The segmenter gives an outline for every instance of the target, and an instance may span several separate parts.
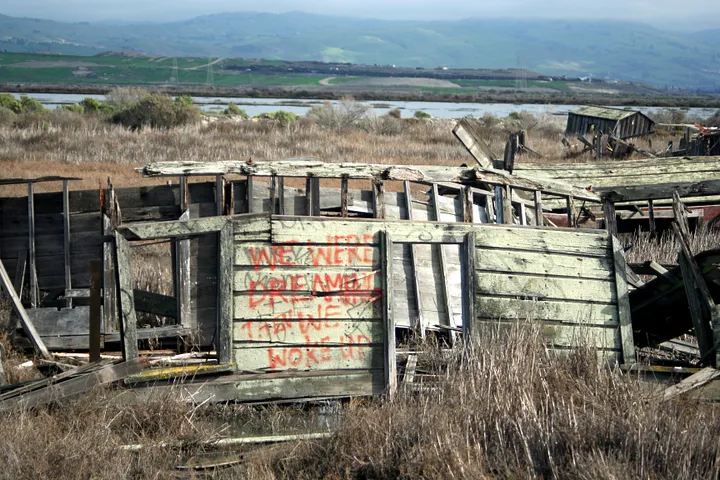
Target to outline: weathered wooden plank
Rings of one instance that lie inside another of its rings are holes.
[[[103,244],[102,261],[103,259],[103,326],[105,332],[110,332],[119,331],[119,327],[117,289],[117,275],[113,241],[108,241]],[[111,239],[114,234],[114,226],[112,220],[107,215],[103,214],[103,234]]]
[[[233,285],[234,291],[275,292],[279,295],[288,294],[295,292],[312,292],[316,293],[337,292],[369,292],[382,288],[381,271],[358,268],[332,267],[325,267],[321,269],[308,269],[290,271],[286,270],[274,271],[256,270],[253,266],[235,270]]]
[[[233,292],[233,265],[234,249],[233,240],[234,236],[232,223],[227,222],[219,234],[218,280],[217,293],[218,308],[217,313],[217,330],[218,334],[217,353],[219,363],[230,363],[232,356],[233,329],[232,325],[234,297]]]
[[[272,319],[327,318],[339,318],[364,319],[381,318],[382,296],[380,292],[362,293],[336,293],[313,295],[309,292],[294,292],[277,294],[271,293],[255,294],[251,292],[247,294],[235,293],[234,298],[234,320]]]
[[[418,258],[418,250],[416,245],[411,245],[409,253],[410,255],[411,275],[410,277],[414,287],[414,296],[415,304],[418,314],[416,318],[417,322],[413,326],[419,333],[422,339],[425,337],[425,329],[426,323],[423,312],[422,305],[422,293],[420,287],[419,271],[417,262]],[[404,181],[404,187],[405,201],[406,219],[410,221],[414,221],[413,214],[411,189],[409,181]]]
[[[680,381],[678,384],[672,385],[663,391],[660,400],[666,401],[672,399],[701,386],[719,377],[720,377],[720,371],[711,367],[707,367]]]
[[[442,285],[443,298],[447,313],[447,326],[453,326],[453,312],[452,303],[450,297],[450,285],[448,279],[448,267],[447,269],[448,256],[446,252],[447,247],[441,244],[436,247],[439,260],[439,269],[440,281]],[[439,200],[438,188],[437,184],[433,184],[432,189],[432,200],[434,212],[434,220],[440,222],[441,220],[441,214]],[[451,340],[455,341],[456,337],[455,332],[451,332]]]
[[[139,170],[144,176],[213,175],[252,175],[263,176],[282,175],[288,177],[304,178],[310,176],[321,178],[340,178],[345,175],[352,179],[374,179],[424,182],[428,183],[435,182],[475,182],[509,186],[529,190],[536,190],[561,195],[573,194],[577,199],[599,202],[599,197],[592,192],[544,177],[520,176],[494,169],[438,166],[389,165],[352,163],[328,163],[307,159],[290,159],[281,161],[248,163],[235,161],[213,162],[161,162],[147,165]]]
[[[382,315],[384,331],[383,340],[384,344],[383,349],[383,353],[386,391],[389,395],[393,395],[397,388],[396,338],[395,337],[396,320],[393,305],[394,298],[392,282],[387,279],[393,279],[393,266],[391,256],[393,249],[393,245],[392,238],[389,233],[383,232],[381,236],[381,260],[383,284],[382,295]]]
[[[531,300],[480,295],[478,299],[476,314],[481,317],[495,319],[522,320],[547,320],[565,323],[573,323],[589,325],[619,326],[619,317],[617,305],[613,304],[589,304],[578,302]]]
[[[229,381],[225,380],[184,385],[181,393],[194,403],[238,401],[243,402],[260,402],[274,400],[317,399],[381,394],[386,388],[382,369],[366,372],[331,371],[276,373],[232,376],[235,380]],[[147,390],[153,394],[165,392],[178,394],[177,386],[168,385]]]
[[[192,295],[191,291],[192,283],[192,277],[191,254],[192,247],[190,239],[173,239],[174,258],[173,265],[174,273],[175,311],[173,317],[177,319],[178,323],[192,330],[197,328],[197,323],[191,314],[192,306]],[[191,216],[190,210],[186,208],[178,220],[182,221],[186,221],[190,220]],[[180,195],[182,200],[185,195]],[[187,205],[181,205],[181,210],[183,206],[187,207]],[[186,177],[181,178],[187,181]]]
[[[86,306],[77,306],[73,308],[38,308],[28,310],[28,315],[33,322],[37,331],[41,337],[87,335],[89,334],[89,325],[88,321],[90,314],[90,307]],[[82,348],[88,348],[87,341]]]
[[[68,180],[63,180],[63,216],[64,218],[63,225],[64,253],[65,289],[72,289],[71,257],[70,251],[71,239],[71,233],[70,222],[71,222],[69,206],[69,184]],[[65,304],[69,307],[72,307],[72,298],[68,298]]]
[[[534,208],[535,222],[535,226],[544,226],[544,221],[542,209],[542,193],[539,191],[534,191]]]
[[[612,238],[615,276],[615,284],[617,295],[617,305],[619,317],[623,356],[623,363],[628,364],[634,363],[636,359],[633,335],[633,330],[631,318],[631,308],[629,298],[627,275],[627,265],[625,260],[623,247],[617,237],[613,236]]]
[[[453,128],[453,133],[473,157],[480,166],[484,168],[493,168],[493,161],[497,159],[485,142],[484,142],[476,129],[467,119],[463,119]]]
[[[138,289],[133,289],[134,304],[136,312],[142,312],[174,318],[178,317],[178,305],[175,297],[155,293]]]
[[[220,231],[228,221],[226,217],[209,217],[211,218],[193,219],[180,221],[154,222],[130,224],[125,224],[118,228],[118,232],[127,240],[148,240],[175,237],[181,238],[200,235]]]
[[[531,252],[520,252],[509,250],[487,250],[481,248],[476,250],[477,260],[477,267],[479,271],[558,276],[564,277],[609,280],[614,278],[614,269],[612,261],[606,258]]]
[[[462,272],[462,282],[461,286],[462,296],[462,327],[464,337],[468,339],[472,338],[478,305],[478,292],[476,288],[477,281],[475,245],[477,244],[477,232],[469,232],[466,237],[465,243],[462,248],[462,252],[464,261],[464,268]],[[472,349],[472,342],[468,341],[465,346]]]
[[[691,183],[683,183],[677,178],[669,179],[671,183],[659,183],[648,185],[639,185],[617,186],[594,189],[599,193],[602,198],[617,202],[663,199],[671,198],[676,191],[683,197],[703,195],[716,195],[720,194],[720,179],[716,180],[703,180]]]
[[[137,319],[135,311],[135,307],[131,263],[131,252],[129,243],[117,229],[115,235],[116,264],[117,270],[117,281],[120,316],[120,333],[122,338],[123,354],[124,361],[130,361],[138,358],[137,331]]]
[[[363,267],[376,268],[379,261],[379,249],[375,246],[350,243],[314,244],[307,242],[297,242],[304,246],[284,245],[250,244],[235,244],[235,265],[241,267],[245,266],[254,267],[259,270],[266,268],[273,270],[277,268],[297,266],[319,267],[332,266]]]
[[[29,282],[30,302],[32,309],[38,305],[38,295],[39,293],[37,283],[36,242],[36,237],[34,221],[35,210],[34,207],[34,185],[31,181],[28,185],[28,226],[28,270]]]
[[[233,342],[234,348],[243,348],[247,345],[252,346],[275,345],[279,346],[288,345],[317,344],[325,346],[344,346],[352,341],[361,340],[368,344],[373,339],[381,339],[384,334],[384,327],[382,322],[377,319],[302,318],[291,320],[259,320],[237,321],[233,322]]]
[[[546,277],[542,276],[523,275],[487,272],[482,272],[477,275],[476,285],[478,289],[478,294],[498,294],[508,296],[516,296],[541,300],[564,300],[589,301],[603,303],[617,303],[617,294],[614,282],[601,280]]]
[[[543,341],[552,346],[569,347],[585,347],[620,351],[621,345],[619,326],[609,327],[574,325],[532,322],[538,328]],[[482,328],[497,329],[509,329],[516,328],[516,322],[501,322],[480,318],[474,327],[477,335],[482,336]]]
[[[333,243],[371,245],[379,243],[377,233],[382,230],[391,232],[395,243],[449,243],[462,244],[466,234],[472,231],[477,233],[478,248],[494,248],[596,256],[607,256],[610,251],[609,236],[604,232],[549,228],[532,228],[520,226],[480,224],[453,224],[417,221],[412,223],[398,221],[346,220],[325,218],[309,220],[302,217],[273,217],[272,222],[272,237],[274,243]]]
[[[102,336],[102,328],[101,303],[102,291],[102,261],[96,260],[91,265],[91,277],[89,315],[89,343],[88,347],[89,353],[89,361],[94,362],[100,360],[100,353],[103,347]]]
[[[3,263],[0,260],[0,279],[3,289],[10,297],[14,307],[20,319],[21,324],[26,334],[31,341],[36,351],[43,357],[49,359],[53,359],[39,335],[27,312],[23,306],[21,300],[14,289]]]
[[[348,217],[348,207],[349,205],[348,200],[349,180],[347,176],[343,176],[341,180],[341,217]]]
[[[372,344],[363,340],[358,342],[348,339],[344,346],[325,346],[319,342],[308,345],[304,343],[293,346],[289,346],[273,344],[253,346],[245,344],[233,350],[234,359],[238,369],[242,371],[284,371],[288,370],[307,371],[349,369],[347,370],[363,370],[383,368],[384,349],[382,344]]]

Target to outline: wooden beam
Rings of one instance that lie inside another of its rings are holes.
[[[505,185],[502,200],[503,198],[503,223],[509,224],[513,224],[513,211],[511,202],[512,196],[512,189],[509,185]]]
[[[254,184],[253,177],[249,175],[246,180],[246,189],[245,206],[244,213],[254,213],[253,206]]]
[[[223,217],[208,217],[206,218],[192,219],[180,221],[154,222],[145,222],[129,224],[125,224],[117,229],[126,240],[150,240],[166,238],[188,238],[219,231],[226,223],[227,219]],[[266,216],[266,214],[256,214],[255,216]]]
[[[374,179],[372,183],[373,185],[373,210],[375,218],[384,219],[385,217],[384,186],[382,180],[378,180]]]
[[[689,265],[684,255],[680,254],[679,261],[690,314],[699,348],[701,359],[706,359],[713,347],[712,332],[702,305],[701,296],[698,291],[698,287]]]
[[[403,379],[403,384],[409,384],[414,382],[415,375],[416,371],[418,357],[417,354],[410,354],[408,357],[404,372]]]
[[[53,358],[47,349],[43,341],[35,328],[10,281],[10,278],[1,260],[0,263],[0,280],[5,291],[10,297],[14,307],[20,319],[21,324],[26,334],[32,343],[35,349],[42,357],[50,360]]]
[[[63,235],[64,257],[65,290],[72,289],[71,255],[70,254],[71,237],[70,228],[70,215],[69,192],[69,181],[64,179],[63,184]],[[72,298],[66,298],[66,306],[71,309],[72,306]]]
[[[89,361],[94,362],[100,360],[102,345],[101,324],[102,326],[101,307],[102,267],[102,262],[99,260],[92,260],[90,267],[90,297],[89,320]]]
[[[635,363],[636,358],[631,317],[631,308],[629,298],[627,276],[627,266],[622,245],[616,236],[611,236],[614,260],[615,278],[615,283],[617,295],[617,304],[620,327],[620,333],[623,359],[621,363],[626,364]]]
[[[610,235],[614,236],[618,234],[616,213],[614,204],[611,200],[606,199],[603,204],[605,223],[606,229]]]
[[[313,207],[312,192],[313,191],[312,184],[312,180],[310,175],[307,175],[305,185],[305,214],[308,216],[312,216]]]
[[[122,343],[123,357],[125,361],[133,360],[138,358],[137,332],[137,320],[134,303],[134,299],[133,282],[131,264],[131,251],[129,243],[117,230],[115,234],[116,256],[118,295],[119,299],[120,321],[120,331],[122,339]]]
[[[593,190],[604,199],[608,199],[616,202],[657,200],[662,199],[669,199],[673,197],[673,192],[677,191],[681,197],[720,195],[720,180],[706,180],[695,182],[685,182],[657,184],[605,187],[598,187]]]
[[[341,180],[341,217],[346,218],[348,215],[348,200],[349,180],[347,176],[343,176]]]
[[[479,133],[472,123],[467,119],[461,119],[453,129],[453,133],[473,157],[479,166],[486,168],[492,168],[493,162],[496,158],[486,143],[482,139]]]
[[[477,301],[475,289],[476,283],[476,269],[475,267],[477,254],[476,245],[476,232],[470,232],[465,237],[465,241],[462,248],[463,264],[461,288],[462,300],[462,317],[463,337],[466,344],[466,348],[472,348],[473,342],[472,338],[476,314],[476,303]]]
[[[393,271],[393,262],[392,257],[393,243],[389,234],[384,230],[380,236],[382,277],[383,299],[384,341],[384,363],[386,391],[391,396],[396,392],[397,386],[396,338],[395,337],[395,325],[393,305],[393,289],[392,285]]]
[[[504,192],[502,186],[495,186],[494,208],[496,213],[495,218],[495,223],[500,224],[505,224],[505,213],[503,197],[504,197]]]
[[[474,210],[473,193],[471,187],[463,187],[461,192],[463,197],[463,221],[466,223],[474,223]]]
[[[269,213],[273,214],[277,213],[276,203],[277,191],[277,175],[272,175],[270,179],[269,205]]]
[[[421,298],[421,292],[419,274],[417,245],[410,245],[411,274],[415,293],[415,305],[417,313],[417,324],[413,326],[423,339],[425,338],[425,331],[426,323],[423,310]],[[409,181],[404,181],[405,206],[407,213],[407,220],[413,221],[413,211],[411,190]]]
[[[577,226],[575,222],[576,217],[574,211],[575,210],[574,199],[572,195],[566,196],[566,201],[567,219],[568,227],[572,228]]]
[[[662,392],[660,400],[665,401],[670,400],[679,396],[696,388],[698,388],[719,377],[720,377],[720,371],[711,367],[707,367],[686,378],[677,384],[670,386]]]
[[[312,216],[320,216],[321,207],[320,206],[321,201],[320,186],[320,177],[312,177],[311,179],[312,199],[313,197],[312,210]]]
[[[447,263],[447,257],[444,245],[439,244],[435,247],[438,251],[440,262],[439,266],[440,270],[440,276],[442,284],[442,289],[447,315],[447,321],[446,325],[449,327],[455,327],[454,322],[453,307],[451,297],[450,285],[448,280]],[[433,213],[435,221],[441,222],[441,215],[439,203],[439,194],[437,184],[432,184]],[[454,344],[457,336],[455,331],[450,330],[450,338]]]
[[[406,180],[425,183],[440,182],[471,183],[482,183],[494,185],[509,185],[514,188],[531,191],[540,190],[547,194],[564,195],[572,194],[576,199],[600,203],[600,197],[591,191],[562,182],[544,177],[536,177],[529,173],[518,175],[499,170],[477,167],[421,166],[350,163],[329,163],[308,159],[292,159],[272,162],[255,162],[249,166],[245,161],[204,162],[163,162],[147,165],[139,170],[144,176],[153,177],[188,175],[249,175],[270,176],[274,174],[298,178],[311,176],[319,178],[340,178],[344,175],[351,179]]]
[[[649,221],[649,230],[652,236],[656,234],[656,229],[655,212],[653,199],[648,201]]]
[[[218,251],[218,307],[217,330],[217,356],[219,364],[227,364],[233,361],[232,349],[233,335],[232,329],[233,323],[233,275],[234,253],[234,238],[232,222],[228,221],[220,231],[218,235],[219,246]]]
[[[285,214],[285,194],[284,181],[284,177],[280,176],[278,178],[278,201],[279,203],[278,214],[283,215]]]
[[[137,289],[133,289],[134,305],[136,312],[141,312],[178,319],[178,303],[176,297],[161,294]],[[182,326],[188,328],[185,324]]]
[[[31,181],[28,185],[28,247],[29,259],[28,270],[31,308],[36,308],[38,305],[38,292],[36,262],[35,235],[34,197],[34,185]]]
[[[225,180],[223,175],[216,175],[215,186],[215,190],[216,216],[222,216],[224,212],[225,200]]]

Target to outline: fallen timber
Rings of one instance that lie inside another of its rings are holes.
[[[76,252],[74,225],[89,227],[96,247],[89,259],[102,261],[102,343],[114,343],[129,363],[140,357],[139,346],[148,338],[182,339],[202,349],[216,349],[215,357],[204,366],[155,367],[119,379],[139,392],[175,389],[178,382],[189,401],[292,401],[392,393],[398,385],[397,338],[410,332],[446,336],[450,342],[473,336],[489,325],[507,327],[530,318],[542,324],[542,333],[549,346],[560,351],[591,345],[602,363],[629,365],[637,360],[629,281],[635,284],[613,231],[547,227],[546,203],[559,199],[567,207],[567,225],[578,227],[575,201],[615,204],[594,190],[534,175],[514,174],[487,168],[325,164],[304,159],[275,162],[168,163],[148,165],[141,171],[148,176],[181,176],[177,184],[124,192],[109,185],[99,193],[68,192],[62,217],[70,219],[67,231],[40,194],[21,199],[43,215],[41,223],[28,214],[7,216],[0,231],[0,255],[17,265],[14,286],[26,256],[18,245],[32,239],[38,250],[58,256]],[[89,284],[76,277],[72,256],[50,275],[42,273],[47,264],[34,262],[35,289],[45,290],[48,278],[65,288],[50,301],[26,308],[43,339],[64,339],[47,345],[50,350],[89,349],[90,337]],[[163,242],[172,248],[173,294],[139,290],[133,277],[137,248]],[[167,317],[163,327],[139,328],[142,312]],[[371,189],[349,191],[347,180],[369,180]],[[40,242],[30,226],[34,224],[46,237],[61,236],[57,244]],[[216,181],[190,185],[189,175],[216,175]],[[305,178],[306,189],[284,187],[285,178]],[[337,180],[338,189],[318,187],[320,178]],[[385,187],[392,182],[403,182],[400,193]],[[412,363],[402,371],[413,379]],[[86,215],[73,222],[74,210]],[[72,327],[72,335],[64,335],[63,328]]]

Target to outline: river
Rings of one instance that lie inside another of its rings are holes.
[[[377,115],[382,115],[393,109],[401,109],[403,117],[411,117],[417,111],[423,111],[437,118],[460,118],[469,115],[479,117],[489,113],[497,117],[506,117],[512,112],[526,111],[532,114],[547,113],[558,115],[565,115],[580,105],[522,104],[499,103],[493,104],[475,103],[424,102],[408,101],[361,101],[361,103],[373,108]],[[230,103],[235,103],[246,111],[250,116],[282,110],[304,115],[314,106],[322,105],[323,100],[292,99],[234,98],[193,97],[194,101],[206,112],[220,112]],[[56,108],[62,105],[75,104],[88,97],[104,101],[104,95],[60,94],[35,93],[26,95],[35,98],[48,108]],[[691,118],[706,118],[715,113],[716,109],[706,108],[675,108],[644,106],[625,107],[634,110],[639,110],[646,114],[651,114],[659,110],[682,110]]]

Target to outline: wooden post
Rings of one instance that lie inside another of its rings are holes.
[[[417,311],[417,324],[413,326],[423,339],[425,338],[425,328],[426,324],[422,306],[419,276],[418,257],[417,246],[413,244],[410,247],[411,272],[415,294],[415,304]],[[405,205],[407,213],[407,220],[413,221],[413,212],[411,190],[409,181],[404,181]]]
[[[636,361],[633,333],[631,318],[631,308],[629,298],[627,275],[627,266],[622,246],[619,240],[615,236],[611,236],[614,261],[618,313],[619,317],[621,342],[622,346],[623,364],[630,364]]]
[[[28,183],[28,241],[29,263],[28,273],[29,277],[30,300],[31,308],[36,308],[38,304],[38,290],[36,268],[35,232],[34,201],[34,184],[31,182]]]
[[[0,280],[2,287],[9,296],[20,319],[22,327],[36,350],[43,358],[52,359],[52,357],[29,317],[10,281],[10,278],[1,260],[0,262]]]
[[[604,213],[606,229],[610,235],[616,236],[618,233],[616,217],[615,206],[611,201],[606,199],[603,204]]]
[[[219,247],[218,264],[218,296],[217,343],[217,358],[218,364],[228,364],[233,362],[232,353],[232,341],[233,335],[232,331],[233,319],[233,289],[234,239],[232,222],[228,221],[218,234]]]
[[[246,183],[246,196],[245,201],[246,205],[245,210],[246,213],[253,213],[253,198],[254,194],[253,189],[253,176],[247,176]]]
[[[71,239],[70,228],[70,216],[69,193],[69,180],[63,180],[63,234],[64,256],[64,264],[65,286],[66,291],[72,289],[71,257],[70,250]],[[68,308],[72,308],[72,298],[66,298],[66,305]]]
[[[602,156],[602,132],[599,130],[597,130],[594,137],[596,150],[596,160],[601,160]]]
[[[343,175],[341,179],[341,217],[348,217],[348,207],[349,201],[348,197],[349,189],[349,180],[347,175]]]
[[[574,198],[571,194],[566,197],[566,201],[567,219],[568,227],[573,228],[571,227],[576,227],[576,219],[574,209]]]
[[[379,179],[373,179],[373,186],[374,214],[375,218],[385,219],[385,213],[384,190],[383,181]]]
[[[101,315],[101,296],[102,274],[102,262],[98,260],[92,260],[90,267],[90,297],[89,320],[89,361],[94,362],[100,360],[100,355],[102,344],[101,324],[102,320]]]
[[[528,225],[526,213],[526,207],[524,203],[523,202],[519,202],[520,222],[521,225]]]
[[[312,186],[312,176],[308,175],[306,179],[305,194],[305,214],[308,216],[312,216],[313,209],[312,194],[313,189]]]
[[[513,224],[513,218],[511,201],[512,195],[512,188],[507,184],[504,188],[503,197],[503,223],[509,224]]]
[[[128,361],[133,360],[138,358],[137,332],[137,319],[134,304],[133,282],[131,266],[131,250],[129,242],[116,230],[115,234],[117,277],[120,317],[120,333],[122,341],[122,346],[123,360]]]
[[[454,327],[454,317],[447,272],[447,257],[443,244],[437,244],[436,247],[438,250],[440,262],[440,276],[442,284],[442,290],[447,313],[447,327]],[[436,222],[441,222],[441,215],[439,203],[439,195],[437,183],[432,183],[432,191],[434,214],[434,218]],[[452,342],[454,343],[457,336],[455,331],[450,330],[450,337]]]
[[[285,199],[284,180],[284,176],[278,176],[278,201],[279,205],[278,210],[278,214],[283,215],[285,214]]]
[[[649,228],[651,235],[655,236],[656,232],[656,227],[655,216],[654,203],[652,199],[648,201],[649,221]]]
[[[312,204],[312,216],[320,216],[320,178],[316,177],[313,177],[311,182],[312,194],[313,201]]]
[[[393,268],[392,256],[393,244],[390,235],[384,231],[380,231],[381,264],[382,268],[383,308],[385,356],[384,354],[385,380],[387,393],[391,396],[396,392],[397,386],[397,369],[395,345],[396,340],[395,335],[395,324],[393,308],[393,295],[392,288]]]
[[[273,216],[277,211],[276,207],[277,187],[277,175],[272,175],[270,179],[269,205],[269,213]]]
[[[474,223],[474,207],[472,187],[466,186],[462,188],[463,201],[464,209],[463,207],[464,219],[463,219],[465,223]]]
[[[501,224],[505,223],[505,218],[504,216],[505,212],[503,206],[504,202],[503,200],[504,192],[502,186],[495,186],[495,201],[496,223]]]
[[[105,197],[105,210],[101,212],[103,224],[103,234],[105,238],[103,245],[103,330],[106,332],[114,332],[119,330],[117,288],[117,272],[115,260],[113,238],[115,229],[119,223],[119,219],[115,207],[116,202],[114,188],[109,184]]]
[[[172,243],[174,251],[174,292],[177,304],[177,316],[176,323],[191,330],[191,343],[195,338],[197,331],[197,319],[192,316],[191,242],[191,241],[191,239],[173,239]],[[182,177],[180,188],[180,221],[187,221],[191,219],[190,208],[190,195],[187,177]],[[216,188],[224,188],[221,176],[219,183],[216,177]],[[223,206],[223,199],[220,197],[220,205]]]
[[[231,181],[225,183],[225,189],[223,215],[229,215],[231,216],[235,214],[235,197],[236,183]]]
[[[681,252],[678,259],[680,266],[690,314],[699,348],[701,358],[706,358],[713,346],[713,336],[706,316],[703,311],[701,296],[698,290],[698,286],[692,273],[689,263]]]
[[[224,189],[225,181],[224,176],[218,174],[216,177],[215,193],[216,213],[217,216],[222,216],[224,212],[225,200],[225,187]]]
[[[497,223],[497,219],[494,206],[495,200],[494,195],[486,195],[485,198],[485,207],[488,220],[488,223]]]
[[[463,334],[466,348],[471,348],[473,343],[472,338],[476,313],[475,308],[476,296],[475,275],[476,277],[475,267],[477,255],[476,246],[476,233],[472,232],[465,236],[465,241],[463,245],[464,269],[462,275],[461,291],[462,295],[462,312]]]

